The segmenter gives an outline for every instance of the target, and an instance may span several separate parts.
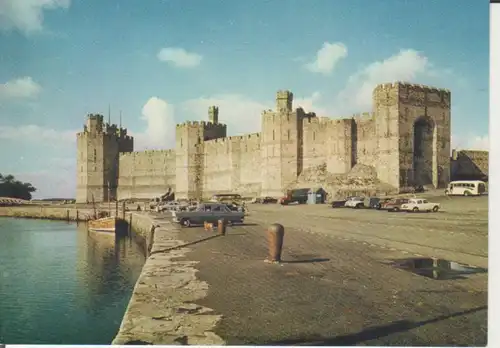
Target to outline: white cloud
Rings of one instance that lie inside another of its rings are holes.
[[[307,112],[314,112],[318,117],[325,116],[331,116],[331,110],[323,106],[322,105],[322,94],[316,90],[311,96],[305,97],[294,98],[293,105],[294,109],[301,107]]]
[[[23,77],[8,81],[0,85],[0,98],[9,99],[33,98],[41,92],[41,86],[37,83],[30,77]]]
[[[182,68],[190,68],[198,66],[201,62],[203,58],[202,56],[196,53],[191,53],[182,48],[172,48],[163,48],[158,52],[157,58],[161,61],[169,63],[177,67]]]
[[[208,121],[208,106],[219,106],[219,122],[227,124],[228,128],[228,133],[232,135],[236,135],[248,133],[259,132],[261,127],[261,112],[268,109],[274,109],[273,105],[270,103],[256,101],[238,94],[222,94],[209,97],[204,97],[188,100],[181,104],[181,108],[189,120],[204,120]]]
[[[419,52],[411,49],[406,49],[384,60],[371,63],[350,77],[344,89],[339,93],[337,102],[344,106],[343,108],[352,112],[367,111],[371,109],[372,103],[372,93],[377,84],[398,81],[404,81],[415,82],[415,79],[426,74],[430,71],[435,75],[435,71],[431,70],[432,66],[426,56]]]
[[[348,51],[346,46],[342,43],[333,43],[325,42],[321,48],[317,52],[315,60],[310,62],[305,65],[306,69],[312,72],[327,75],[331,74],[338,62],[343,58],[347,57]]]
[[[31,124],[32,125],[24,125],[15,127],[11,126],[0,126],[0,139],[27,142],[36,142],[61,145],[61,143],[67,144],[76,142],[76,135],[77,131],[72,131],[64,130],[62,131]]]
[[[70,5],[70,0],[0,0],[0,29],[7,30],[17,29],[27,34],[34,32],[41,31],[43,28],[43,12],[46,10],[51,10],[59,8],[67,9]]]
[[[134,146],[136,150],[151,149],[167,149],[175,147],[175,134],[176,124],[173,104],[172,105],[161,99],[156,97],[151,97],[145,104],[142,109],[142,115],[141,119],[147,122],[146,131],[138,133],[131,132],[135,139],[135,143]]]
[[[464,136],[452,135],[451,140],[451,148],[459,150],[472,150],[489,151],[489,138],[488,134],[482,135],[472,134],[467,135],[469,136]]]

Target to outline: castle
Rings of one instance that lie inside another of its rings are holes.
[[[302,108],[292,109],[293,95],[290,91],[277,91],[275,110],[263,111],[261,133],[227,137],[227,126],[218,122],[219,110],[214,105],[208,108],[208,122],[187,122],[176,126],[176,149],[133,152],[133,139],[123,127],[103,122],[103,115],[89,115],[83,132],[77,133],[77,202],[102,201],[132,198],[150,198],[166,192],[169,187],[175,190],[176,198],[202,198],[217,193],[232,192],[250,196],[281,196],[288,185],[296,180],[304,170],[323,165],[330,174],[348,173],[357,163],[372,167],[380,181],[401,192],[417,185],[426,185],[441,189],[450,181],[450,110],[451,94],[449,90],[399,82],[378,85],[373,92],[373,112],[342,119],[332,119],[305,112]]]

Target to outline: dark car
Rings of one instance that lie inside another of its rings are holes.
[[[401,206],[404,204],[408,203],[409,200],[404,198],[396,198],[398,199],[393,199],[389,201],[382,205],[381,209],[386,210],[389,212],[396,212],[401,211]]]
[[[261,201],[262,204],[274,204],[278,202],[279,201],[275,198],[271,197],[264,197]]]
[[[345,200],[338,200],[332,201],[331,206],[333,208],[341,208],[345,207],[345,204],[347,200],[343,199]]]
[[[366,208],[373,209],[377,209],[381,200],[379,199],[381,198],[373,197],[368,197],[370,198],[366,198],[364,204]]]
[[[421,185],[417,185],[419,186],[415,186],[413,189],[413,192],[416,193],[421,193],[425,192],[425,188]]]

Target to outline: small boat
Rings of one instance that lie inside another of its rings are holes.
[[[92,202],[93,206],[94,214],[93,218],[89,219],[87,222],[88,230],[95,232],[104,232],[111,233],[115,234],[118,230],[123,228],[124,221],[120,219],[116,216],[110,216],[109,212],[103,211],[98,212],[95,204],[94,197],[92,194]]]
[[[116,217],[104,217],[102,218],[90,220],[88,222],[88,228],[90,231],[101,232],[110,232],[115,233],[120,220]]]

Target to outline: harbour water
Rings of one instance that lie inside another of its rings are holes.
[[[117,238],[113,235],[93,232],[88,232],[85,225],[56,221],[0,218],[0,343],[13,344],[110,344],[118,330],[136,281],[141,271],[145,258],[143,250],[129,237]]]

